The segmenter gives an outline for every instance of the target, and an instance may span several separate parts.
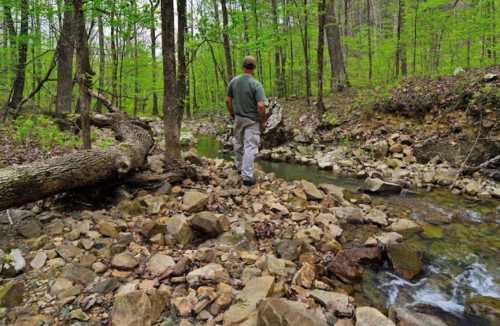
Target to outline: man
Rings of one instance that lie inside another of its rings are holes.
[[[255,184],[255,179],[253,175],[253,165],[258,149],[260,141],[260,134],[264,129],[266,121],[265,103],[266,99],[263,87],[261,83],[253,78],[253,73],[256,67],[256,60],[250,56],[246,56],[243,61],[243,69],[244,73],[232,79],[228,86],[226,100],[226,104],[229,114],[234,120],[234,133],[233,137],[236,169],[241,172],[242,182],[245,186],[251,186]]]

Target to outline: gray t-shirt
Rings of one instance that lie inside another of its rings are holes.
[[[242,74],[232,79],[228,86],[227,95],[232,98],[232,104],[235,115],[251,119],[255,121],[259,121],[259,116],[257,106],[257,102],[266,100],[262,84],[251,76],[246,74]]]

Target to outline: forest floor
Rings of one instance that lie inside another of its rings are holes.
[[[230,161],[199,157],[188,147],[183,154],[197,176],[174,185],[163,182],[152,188],[121,186],[99,192],[99,196],[91,196],[91,190],[66,194],[0,213],[0,324],[13,325],[249,325],[301,325],[373,326],[410,325],[463,325],[464,321],[452,314],[437,313],[428,306],[394,306],[388,309],[384,303],[371,299],[365,283],[369,270],[385,269],[401,278],[401,282],[417,281],[427,271],[425,250],[402,241],[421,233],[424,238],[438,238],[447,225],[461,218],[459,214],[438,214],[417,221],[407,212],[372,195],[353,192],[332,184],[314,184],[304,180],[286,181],[271,173],[257,172],[259,183],[251,188],[243,187]],[[415,116],[393,113],[393,104],[379,101],[372,91],[348,90],[340,96],[326,97],[326,123],[320,123],[312,109],[299,100],[283,102],[286,130],[293,140],[262,151],[263,158],[317,165],[324,169],[371,179],[372,192],[415,185],[423,187],[450,186],[455,193],[478,199],[500,198],[500,187],[487,167],[458,178],[458,174],[465,165],[474,167],[488,159],[479,154],[498,155],[481,149],[473,159],[467,140],[478,146],[480,140],[498,142],[498,106],[483,105],[479,119],[465,108],[441,111],[438,107],[424,109]],[[56,154],[33,143],[17,146],[5,129],[0,135],[4,166]],[[499,322],[498,299],[485,296],[469,298],[463,303],[468,322]],[[188,130],[216,134],[226,127],[222,118],[215,126],[198,121],[187,122]],[[160,145],[148,159],[147,173],[165,173]],[[429,153],[435,144],[452,148],[449,161],[442,149],[436,149],[440,157]],[[479,83],[489,71],[479,71],[475,80]],[[457,153],[463,146],[467,163]],[[498,79],[485,84],[498,87]],[[96,137],[108,138],[110,134],[104,132]],[[156,133],[157,143],[161,143],[162,134]],[[427,82],[412,88],[419,91]]]

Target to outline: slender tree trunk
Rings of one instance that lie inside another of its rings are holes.
[[[64,6],[63,23],[57,49],[57,73],[58,77],[57,82],[56,109],[56,114],[60,115],[71,111],[72,103],[73,75],[73,63],[75,39],[74,34],[74,8],[72,4],[72,0],[64,0]]]
[[[279,97],[283,97],[284,95],[283,86],[284,82],[282,72],[282,66],[283,64],[282,59],[281,36],[280,38],[281,32],[279,26],[278,19],[277,0],[271,0],[272,13],[273,21],[273,28],[275,35],[275,65],[274,63],[275,73],[274,93]]]
[[[370,0],[366,0],[366,7],[367,25],[367,29],[368,49],[368,53],[369,69],[368,74],[369,80],[371,83],[373,73],[372,54],[372,33],[371,28],[372,30],[371,15],[371,7]]]
[[[325,110],[325,107],[323,101],[323,67],[324,55],[325,23],[325,0],[320,0],[318,3],[318,36],[317,59],[317,80],[318,84],[317,103],[318,116],[321,118]]]
[[[137,114],[139,103],[139,91],[140,93],[139,84],[139,79],[138,46],[138,31],[137,22],[135,19],[133,24],[134,46],[134,50],[133,54],[134,64],[134,116],[138,115]],[[137,12],[137,8],[134,0],[132,2],[135,14],[139,14]]]
[[[186,0],[177,0],[177,11],[178,23],[177,44],[178,67],[177,82],[177,121],[180,130],[182,120],[186,106],[187,82],[186,84],[187,72],[185,50],[185,38],[187,27],[187,18],[186,14],[187,8]]]
[[[179,141],[180,133],[177,115],[176,104],[176,71],[175,48],[174,4],[173,0],[161,0],[161,17],[163,64],[164,96],[163,105],[164,120],[165,142],[166,146],[165,151],[165,163],[169,166],[173,166],[181,157],[180,146]]]
[[[17,61],[16,47],[17,45],[17,33],[15,25],[12,17],[11,8],[8,4],[9,3],[5,3],[4,6],[4,19],[6,28],[6,32],[8,35],[10,50],[10,63],[13,67]]]
[[[305,68],[306,88],[306,101],[308,105],[310,104],[311,88],[310,66],[309,49],[308,21],[309,19],[308,0],[304,0],[304,30],[303,37],[304,59]]]
[[[99,53],[99,73],[98,88],[98,92],[102,94],[104,92],[105,70],[105,55],[104,32],[104,27],[103,20],[101,15],[97,16],[98,26],[98,31]],[[102,111],[102,105],[101,101],[97,101],[96,106],[96,112],[101,113]]]
[[[417,43],[417,27],[419,3],[419,0],[416,0],[414,15],[413,27],[414,31],[413,36],[413,50],[412,67],[412,71],[415,76],[416,72],[416,63]]]
[[[404,7],[404,0],[398,0],[398,8],[397,21],[396,32],[397,30],[396,38],[396,42],[395,65],[395,77],[398,78],[400,74],[400,71],[403,76],[407,75],[406,57],[405,53],[406,49],[405,50],[404,40],[402,40],[402,36],[404,23],[404,14],[405,16]]]
[[[111,85],[112,91],[112,95],[111,99],[113,104],[116,105],[118,102],[118,62],[117,41],[116,28],[115,26],[117,22],[116,15],[116,11],[115,2],[112,2],[111,15],[111,24],[110,31],[111,45],[112,67]]]
[[[335,0],[329,0],[326,4],[326,11],[325,26],[328,46],[328,50],[330,58],[331,79],[330,86],[330,91],[333,92],[336,90],[341,91],[346,87],[348,83],[343,53],[342,49],[341,36],[339,25],[336,19],[335,6]]]
[[[21,18],[18,47],[18,62],[16,66],[16,72],[13,83],[10,97],[8,101],[4,119],[7,118],[9,109],[17,110],[18,105],[22,99],[25,86],[25,74],[28,50],[29,15],[29,0],[22,0],[20,4]]]
[[[88,45],[88,36],[86,31],[84,11],[83,10],[83,0],[73,0],[75,17],[76,39],[76,46],[78,69],[78,75],[77,79],[79,84],[80,91],[79,104],[81,119],[81,134],[84,149],[91,149],[90,117],[90,101],[91,99],[89,91],[92,84],[92,76],[93,74],[90,63],[90,55]]]
[[[226,0],[221,0],[222,13],[223,23],[223,44],[225,56],[226,64],[226,81],[229,82],[233,77],[234,73],[231,52],[231,48],[229,35],[228,30],[229,21],[228,17],[228,13],[227,9]]]
[[[153,98],[152,107],[152,111],[153,115],[157,116],[159,114],[158,109],[158,98],[156,89],[157,85],[157,70],[156,47],[156,20],[155,13],[157,8],[159,4],[159,0],[150,0],[150,20],[151,18],[150,25],[151,50],[152,66],[152,94]]]

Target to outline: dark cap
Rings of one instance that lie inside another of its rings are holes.
[[[246,56],[243,61],[243,66],[244,68],[252,70],[256,68],[256,61],[254,57],[252,56]]]

